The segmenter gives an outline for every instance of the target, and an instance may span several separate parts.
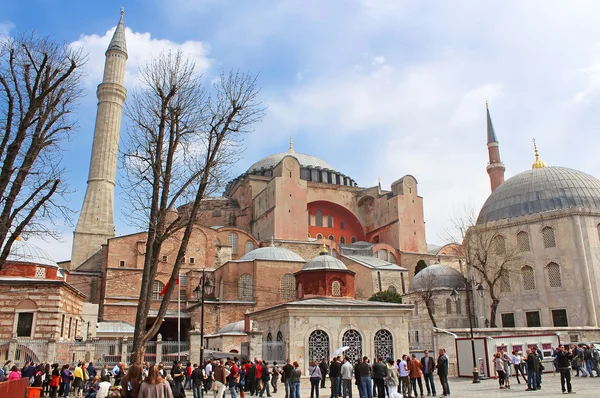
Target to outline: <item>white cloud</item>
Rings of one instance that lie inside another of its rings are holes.
[[[10,32],[14,27],[14,25],[12,22],[8,21],[1,21],[0,24],[0,38],[1,38],[9,36]]]
[[[205,73],[211,65],[211,61],[208,57],[208,45],[200,41],[189,40],[182,43],[177,43],[169,40],[153,38],[149,32],[144,33],[134,32],[126,27],[126,34],[128,57],[125,79],[125,84],[128,88],[136,86],[139,82],[138,77],[140,67],[145,65],[150,60],[163,52],[180,48],[196,65],[196,72]],[[86,66],[87,72],[86,85],[94,88],[100,83],[104,68],[105,53],[116,27],[113,27],[102,36],[95,34],[82,34],[79,39],[70,45],[81,47],[90,55]]]

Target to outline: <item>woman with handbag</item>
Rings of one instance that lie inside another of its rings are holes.
[[[322,374],[320,369],[315,360],[310,362],[308,370],[311,386],[311,393],[310,398],[319,398],[319,388],[320,382],[322,378]]]

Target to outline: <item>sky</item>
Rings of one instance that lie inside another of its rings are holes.
[[[138,85],[138,68],[163,50],[181,47],[209,83],[224,69],[236,68],[259,76],[260,98],[268,110],[265,118],[245,140],[246,149],[237,167],[240,174],[262,157],[287,150],[290,135],[296,152],[318,156],[352,178],[362,187],[374,186],[379,176],[383,189],[389,189],[392,182],[409,173],[418,180],[418,192],[424,199],[427,243],[443,244],[443,229],[466,207],[480,208],[490,192],[487,165],[485,100],[489,103],[507,178],[531,167],[534,158],[531,139],[535,138],[542,158],[548,165],[570,167],[600,177],[597,149],[600,143],[600,1],[507,0],[459,0],[447,1],[423,0],[253,0],[167,0],[82,2],[50,0],[32,0],[25,2],[5,2],[0,20],[0,37],[31,31],[82,47],[88,54],[84,97],[78,107],[79,128],[66,145],[64,163],[73,192],[68,203],[78,213],[85,193],[96,108],[95,90],[102,77],[104,54],[119,18],[120,6],[124,6],[129,57],[125,85],[131,91]],[[63,236],[61,242],[34,240],[57,260],[70,259],[73,226],[59,225]],[[117,186],[115,220],[117,235],[134,232],[122,213],[122,199]],[[122,135],[128,124],[124,119]]]

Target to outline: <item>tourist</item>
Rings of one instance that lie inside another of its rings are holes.
[[[425,381],[425,385],[427,390],[427,395],[436,396],[436,390],[434,382],[434,373],[436,366],[436,362],[434,358],[429,355],[429,350],[424,350],[424,356],[421,360],[422,366],[422,370]]]
[[[259,396],[263,397],[266,392],[267,397],[271,397],[270,388],[270,375],[271,369],[269,369],[267,361],[263,361],[261,367],[262,367],[261,372],[261,380],[262,388],[261,388]]]
[[[421,398],[423,396],[422,373],[422,366],[421,362],[417,359],[415,354],[412,354],[412,358],[408,364],[409,373],[410,381],[415,398],[417,395],[417,383],[419,388]]]
[[[237,398],[237,390],[240,380],[239,370],[235,360],[234,361],[230,361],[229,374],[227,377],[227,381],[230,393],[232,398]]]
[[[590,344],[590,349],[592,354],[592,358],[593,368],[596,372],[597,377],[600,377],[600,369],[599,364],[600,366],[600,351],[596,348],[594,344]]]
[[[246,385],[247,391],[249,391],[251,396],[253,396],[256,392],[257,386],[257,382],[256,365],[253,361],[249,361],[246,365]]]
[[[321,384],[321,388],[325,388],[325,379],[329,372],[327,371],[329,370],[327,360],[326,362],[326,358],[322,358],[321,362],[319,363],[319,367],[322,375]]]
[[[408,361],[407,363],[408,356],[403,354],[398,366],[399,370],[400,380],[402,392],[402,396],[406,397],[410,396],[410,382],[408,366]]]
[[[373,380],[374,390],[374,396],[377,391],[377,398],[385,398],[386,394],[385,387],[385,383],[384,381],[387,375],[387,366],[383,362],[383,358],[380,356],[378,356],[375,361],[372,367]]]
[[[58,368],[60,364],[56,363],[52,365],[52,367],[51,374],[49,384],[49,396],[52,398],[57,398],[58,394],[57,394],[60,383],[60,372]]]
[[[149,368],[148,375],[143,382],[139,386],[138,398],[174,398],[172,392],[171,388],[168,382],[164,380],[160,373],[159,369],[155,364]]]
[[[260,362],[256,357],[254,360],[255,363],[256,375],[255,393],[258,397],[259,392],[262,390],[262,372],[263,368]]]
[[[504,389],[505,388],[504,383],[505,385],[505,377],[504,362],[502,358],[502,354],[500,352],[496,352],[494,355],[494,369],[495,369],[498,376],[499,387],[500,389]]]
[[[170,373],[168,373],[165,378],[166,381],[169,385],[173,398],[185,398],[185,396],[179,389],[175,384],[173,378]]]
[[[286,365],[283,366],[282,371],[282,382],[284,383],[285,389],[285,398],[291,398],[291,375],[294,368],[291,363],[289,358],[288,360],[287,358]]]
[[[87,373],[89,377],[89,380],[93,380],[98,374],[97,375],[97,371],[93,364],[93,362],[89,362],[89,363],[86,369],[87,369]]]
[[[387,395],[389,398],[393,398],[395,392],[396,394],[398,390],[399,378],[399,373],[394,363],[394,360],[390,358],[388,361],[387,365],[385,381],[387,390]]]
[[[584,361],[585,367],[588,373],[589,377],[594,377],[593,372],[593,366],[592,353],[589,347],[588,346],[584,346]]]
[[[537,385],[537,389],[541,389],[542,378],[542,374],[545,368],[544,367],[543,363],[544,357],[542,352],[538,347],[537,345],[533,345],[533,350],[536,354],[538,358],[538,370],[536,379]]]
[[[314,360],[309,363],[308,374],[310,379],[311,389],[310,398],[319,398],[319,389],[322,376],[320,368]]]
[[[121,385],[120,384],[121,380],[124,375],[124,366],[125,365],[120,362],[119,362],[113,367],[112,374],[113,372],[115,386]]]
[[[271,375],[271,386],[273,389],[273,394],[277,393],[277,385],[281,370],[280,369],[275,360],[273,364]]]
[[[34,375],[36,369],[32,362],[28,361],[27,361],[21,371],[22,377],[22,378],[26,378],[30,381],[30,385],[33,380],[32,379]]]
[[[526,391],[534,391],[538,388],[537,380],[537,376],[539,368],[539,359],[536,353],[530,349],[527,349],[526,353],[527,355],[526,359],[527,365],[527,375],[528,387]]]
[[[222,358],[217,364],[213,371],[213,382],[216,386],[216,398],[223,398],[225,390],[226,382],[226,370],[224,366],[224,361]]]
[[[333,358],[329,366],[329,376],[331,384],[331,391],[330,398],[337,398],[338,396],[339,385],[341,373],[341,363],[338,362],[338,357]]]
[[[291,388],[291,398],[300,398],[300,388],[301,370],[299,369],[299,365],[297,361],[293,361],[293,369],[290,374]]]
[[[191,375],[193,370],[192,365],[189,361],[185,369],[185,380],[183,388],[186,389],[186,387],[190,387],[187,389],[191,390],[192,388],[192,382]]]
[[[191,377],[192,381],[192,388],[193,398],[202,398],[204,392],[202,392],[204,376],[202,367],[198,367],[198,364],[193,364],[193,369]]]
[[[352,377],[353,367],[348,356],[344,356],[344,361],[341,368],[342,386],[342,398],[352,398]]]
[[[44,365],[40,363],[35,369],[33,377],[32,387],[42,387],[43,383],[44,369]]]
[[[558,348],[556,354],[556,358],[557,368],[560,373],[561,381],[561,385],[562,393],[572,393],[571,376],[571,368],[570,363],[573,358],[573,354],[570,350],[566,350],[562,344]]]
[[[63,366],[61,373],[61,377],[63,385],[64,397],[67,398],[69,395],[71,387],[71,383],[73,378],[73,374],[70,370],[70,366],[71,365],[67,364]]]
[[[100,376],[100,381],[97,386],[97,389],[95,398],[105,398],[108,396],[111,386],[110,375]]]
[[[368,357],[364,356],[362,361],[357,367],[358,373],[360,377],[360,392],[361,398],[373,398],[372,391],[372,369],[368,361]]]
[[[22,374],[21,373],[16,365],[13,365],[9,372],[8,381],[17,380],[21,379],[22,378]]]
[[[517,379],[518,384],[522,384],[521,383],[519,379],[519,372],[523,378],[523,379],[526,383],[526,378],[523,371],[522,362],[523,362],[519,352],[513,351],[512,354],[512,360],[513,366],[515,370],[515,374]]]
[[[5,377],[8,377],[10,372],[13,365],[13,363],[11,360],[7,360],[4,365],[2,369],[5,375]]]
[[[79,362],[74,370],[73,375],[73,381],[72,388],[73,386],[74,395],[77,397],[82,397],[83,395],[84,381],[84,377],[83,373],[82,364],[83,363]]]
[[[438,352],[437,366],[438,375],[442,389],[442,398],[448,397],[449,393],[448,374],[449,366],[449,362],[448,358],[443,349],[439,349]]]
[[[142,381],[142,366],[135,364],[130,366],[128,371],[126,375],[122,378],[120,386],[122,391],[125,398],[137,398],[140,385]]]
[[[183,384],[185,376],[184,374],[185,372],[182,366],[182,362],[178,361],[174,361],[173,364],[171,371],[171,376],[173,379],[174,384],[176,388],[180,391],[182,395],[185,395],[184,392]]]

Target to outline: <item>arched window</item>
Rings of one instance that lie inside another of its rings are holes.
[[[343,236],[341,237],[340,238],[340,244],[345,244],[346,242],[346,240],[344,236]]]
[[[268,362],[272,361],[273,357],[273,341],[272,334],[269,332],[266,338],[266,349],[263,355],[263,356]]]
[[[253,241],[248,239],[245,243],[245,253],[248,253],[254,250],[254,243]]]
[[[555,237],[553,229],[550,227],[546,227],[542,229],[542,234],[544,245],[545,248],[549,248],[556,247]]]
[[[506,269],[505,269],[501,271],[500,278],[500,287],[501,291],[505,293],[507,292],[511,292],[510,278],[509,273]]]
[[[328,227],[331,228],[333,228],[333,218],[330,214],[327,218]]]
[[[323,225],[323,215],[321,210],[319,209],[317,209],[316,212],[315,223],[316,221],[316,226],[322,227]]]
[[[328,239],[333,242],[335,241],[335,237],[333,235],[329,235]]]
[[[251,274],[242,274],[238,280],[238,298],[241,300],[251,300],[253,297],[253,282]]]
[[[157,280],[156,279],[153,283],[152,292],[152,300],[156,300],[155,301],[162,299],[161,298],[160,294],[164,288],[164,284],[161,282]]]
[[[308,361],[315,361],[318,363],[324,358],[329,359],[330,357],[329,336],[325,331],[317,329],[311,333],[308,339]]]
[[[237,255],[238,249],[237,251],[238,241],[238,237],[237,233],[233,232],[230,232],[228,235],[228,246],[230,246],[232,251],[232,255]]]
[[[395,286],[391,285],[390,285],[387,290],[391,293],[396,294],[397,292],[397,290]]]
[[[280,282],[280,295],[281,299],[286,300],[291,300],[295,298],[295,277],[291,274],[288,273],[283,276]]]
[[[522,266],[521,272],[523,284],[523,289],[526,290],[535,290],[535,284],[534,271],[532,267],[527,265],[523,267]]]
[[[332,284],[332,296],[338,297],[341,296],[341,286],[339,281],[334,281]]]
[[[393,264],[397,264],[397,262],[396,258],[393,253],[390,252],[389,254],[389,258],[388,261]]]
[[[276,357],[278,363],[283,363],[285,360],[285,343],[283,337],[282,331],[278,331],[276,339],[277,357],[277,359]]]
[[[448,314],[452,314],[452,300],[449,298],[447,298],[446,301],[446,313]]]
[[[549,283],[551,287],[562,287],[562,281],[560,267],[559,265],[553,262],[552,262],[548,264],[546,268],[547,268]]]
[[[505,239],[502,235],[498,235],[493,238],[492,244],[493,246],[493,252],[498,255],[502,255],[506,253],[506,244]]]
[[[460,315],[461,313],[462,315],[462,300],[459,298],[458,298],[455,304],[456,304],[456,314]]]
[[[387,261],[388,259],[388,251],[384,249],[382,249],[377,252],[377,258],[380,259]]]
[[[517,242],[518,250],[521,252],[526,252],[530,251],[530,243],[528,233],[524,231],[522,231],[517,234]]]
[[[316,235],[317,240],[318,239],[319,240],[323,239],[323,235],[319,233]]]
[[[352,236],[351,241],[351,243],[356,243],[357,239],[355,236]]]
[[[375,333],[374,342],[374,357],[380,356],[384,358],[394,358],[393,345],[393,336],[388,330],[382,329]]]
[[[356,363],[357,361],[362,359],[363,354],[362,345],[362,336],[357,330],[351,329],[346,331],[342,337],[342,346],[350,347],[344,352],[344,355],[348,356],[352,364]]]

